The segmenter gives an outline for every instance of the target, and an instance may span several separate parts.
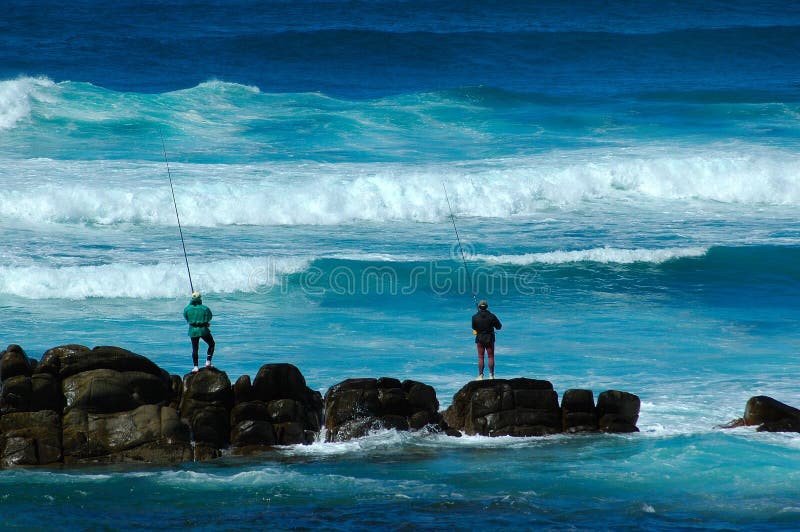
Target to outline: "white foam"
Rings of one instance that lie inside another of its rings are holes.
[[[13,80],[0,81],[0,130],[11,129],[20,121],[30,116],[32,108],[32,100],[45,100],[49,98],[42,89],[55,87],[54,83],[49,79],[41,77],[37,78],[24,77]]]
[[[610,156],[591,152],[557,153],[525,158],[480,161],[459,164],[343,163],[266,163],[217,165],[171,164],[180,215],[186,226],[257,225],[332,225],[357,221],[443,222],[450,216],[441,183],[446,183],[454,215],[505,218],[536,215],[543,210],[591,209],[592,201],[625,209],[659,207],[661,202],[702,202],[709,211],[723,204],[800,205],[800,181],[795,170],[800,164],[797,154],[743,145],[741,152],[708,148],[692,154],[677,148],[650,149],[633,156],[620,152]],[[136,223],[174,225],[172,199],[163,162],[101,161],[39,161],[0,160],[0,177],[6,187],[0,201],[0,219],[23,219],[33,223]]]
[[[641,262],[659,264],[673,259],[704,256],[708,252],[708,248],[700,247],[649,249],[625,249],[609,247],[601,247],[581,250],[558,251],[517,255],[475,255],[472,259],[498,264],[526,265],[538,263],[551,264],[560,264],[574,262],[586,262],[628,264]]]
[[[117,297],[142,298],[170,298],[185,295],[186,287],[185,271],[180,263],[160,263],[148,265],[125,263],[116,263],[103,265],[55,267],[33,266],[0,266],[0,293],[32,299],[71,299],[76,300],[94,297],[110,298]],[[197,264],[193,270],[194,285],[201,291],[217,293],[252,292],[268,289],[280,281],[281,276],[301,271],[308,266],[308,261],[300,258],[243,257]]]

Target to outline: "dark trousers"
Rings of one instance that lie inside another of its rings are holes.
[[[194,366],[198,366],[198,358],[199,342],[202,337],[203,341],[208,345],[207,354],[207,360],[211,361],[214,352],[215,346],[215,342],[212,335],[209,333],[201,337],[193,337],[190,338],[192,346],[192,358]]]
[[[480,342],[476,343],[478,356],[478,367],[480,376],[484,374],[484,352],[487,355],[490,374],[493,375],[494,373],[495,362],[494,357],[494,343],[484,344]]]

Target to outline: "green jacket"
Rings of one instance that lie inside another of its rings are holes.
[[[209,323],[212,318],[212,312],[207,306],[203,305],[201,299],[192,299],[189,305],[185,307],[183,313],[186,320],[190,324],[188,335],[190,337],[202,337],[210,334]]]

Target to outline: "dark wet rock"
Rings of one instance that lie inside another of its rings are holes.
[[[18,376],[31,376],[36,365],[34,361],[30,359],[19,345],[13,344],[8,346],[6,350],[0,353],[0,382],[3,382],[10,378]]]
[[[313,442],[321,429],[323,408],[321,394],[308,388],[300,371],[292,364],[271,364],[263,366],[252,384],[249,376],[241,376],[233,387],[226,374],[213,367],[182,377],[169,374],[145,357],[118,347],[104,346],[92,348],[71,343],[50,349],[44,353],[40,362],[30,359],[18,345],[10,345],[0,356],[0,462],[3,466],[38,465],[56,462],[75,463],[113,463],[134,461],[168,463],[217,458],[231,442],[235,453],[262,451],[272,446]]]
[[[745,407],[744,417],[732,421],[719,428],[732,428],[744,426],[758,426],[757,431],[762,432],[800,432],[800,410],[768,396],[754,396],[749,399]]]
[[[84,346],[73,344],[54,348],[45,352],[36,372],[48,372],[63,379],[79,373],[97,369],[109,369],[121,372],[141,372],[151,374],[155,376],[169,378],[168,374],[149,359],[143,356],[121,348],[112,346],[100,346],[89,349]]]
[[[522,378],[515,379],[499,379],[470,382],[457,392],[450,407],[444,412],[444,419],[450,427],[470,435],[499,436],[503,435],[522,436],[542,436],[561,432],[562,423],[558,397],[551,383],[547,381]]]
[[[64,463],[88,462],[110,463],[136,461],[144,461],[154,463],[168,463],[191,460],[192,452],[188,427],[180,418],[176,410],[166,406],[144,405],[130,411],[110,413],[94,413],[75,408],[65,414],[62,420]]]
[[[234,384],[234,400],[235,404],[247,402],[252,400],[252,383],[249,375],[241,375]]]
[[[270,415],[267,406],[267,404],[262,401],[246,401],[248,402],[239,403],[235,405],[231,412],[231,427],[245,420],[255,420],[266,421],[270,419]]]
[[[279,364],[266,364],[261,367],[252,383],[252,398],[266,402],[273,400],[290,398],[303,401],[311,393],[307,386],[304,378],[298,368],[291,364],[283,363]]]
[[[146,404],[168,405],[172,396],[171,378],[165,373],[158,375],[136,371],[121,372],[110,369],[95,369],[82,372],[63,379],[62,388],[66,403],[65,407],[67,411],[73,408],[78,408],[95,413],[107,413],[131,410]]]
[[[186,420],[191,428],[194,441],[220,449],[227,447],[230,439],[230,413],[233,406],[233,390],[229,379],[226,373],[216,368],[207,368],[195,373],[190,373],[185,376],[180,408],[181,417]]]
[[[267,446],[274,445],[307,444],[314,441],[321,429],[322,411],[322,398],[320,393],[309,388],[299,369],[290,364],[267,364],[261,367],[251,385],[249,377],[244,376],[239,379],[234,387],[236,404],[231,414],[231,444],[236,454],[259,451]]]
[[[598,397],[597,406],[597,413],[599,428],[602,432],[619,433],[638,432],[637,424],[640,408],[640,401],[639,397],[633,394],[626,392],[614,390],[609,390],[601,393]]]
[[[231,434],[232,447],[237,447],[270,446],[276,444],[276,439],[274,427],[269,421],[263,420],[252,420],[248,419],[240,422],[233,426]]]
[[[379,379],[364,378],[346,380],[330,388],[325,396],[325,425],[327,430],[326,441],[344,441],[363,436],[377,429],[418,430],[430,426],[436,430],[445,430],[446,426],[438,412],[439,403],[434,389],[424,383],[408,380],[402,382],[397,379],[384,377]]]
[[[34,412],[18,412],[3,415],[0,419],[0,466],[4,467],[28,465],[46,465],[61,461],[62,457],[61,432],[61,418],[59,412],[43,410]]]
[[[591,390],[579,389],[571,389],[564,392],[561,404],[562,418],[562,430],[567,433],[576,433],[597,432],[599,428],[593,393]]]
[[[170,388],[171,394],[169,406],[177,410],[179,408],[183,390],[183,381],[181,377],[177,375],[170,375]]]
[[[50,374],[35,374],[31,376],[19,375],[10,378],[3,382],[0,394],[0,415],[17,412],[39,411],[44,410],[61,411],[64,404],[64,398],[57,380]]]

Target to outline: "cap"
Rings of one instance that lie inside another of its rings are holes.
[[[193,292],[192,295],[192,299],[201,299],[201,293],[199,292]]]
[[[483,309],[484,309],[488,308],[488,304],[486,300],[484,299],[485,300],[481,300],[478,304],[478,308]]]

